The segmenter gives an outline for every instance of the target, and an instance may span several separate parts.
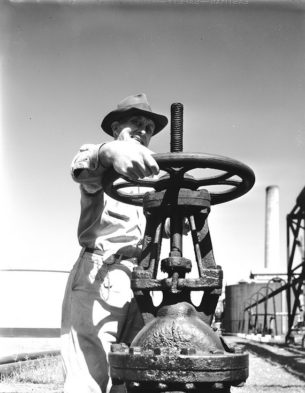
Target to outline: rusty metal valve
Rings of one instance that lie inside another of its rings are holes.
[[[159,166],[165,174],[157,179],[141,179],[136,181],[121,177],[113,170],[108,170],[103,179],[103,186],[106,193],[122,202],[143,206],[147,221],[142,251],[138,266],[133,271],[131,285],[145,324],[142,330],[136,335],[129,348],[122,344],[113,345],[109,358],[113,381],[125,381],[128,392],[136,393],[171,392],[181,393],[185,392],[206,393],[218,391],[224,393],[230,392],[230,386],[238,386],[248,378],[248,355],[240,351],[231,350],[224,341],[210,326],[222,288],[222,268],[215,263],[207,219],[212,205],[226,202],[241,196],[252,188],[255,178],[252,169],[238,161],[225,157],[200,153],[182,153],[182,132],[183,108],[182,104],[172,104],[171,137],[171,152],[153,155]],[[189,224],[199,276],[191,279],[185,275],[192,270],[192,261],[183,256],[183,226],[186,219]],[[157,278],[165,221],[170,218],[170,256],[161,261],[161,270],[169,276],[163,279]],[[193,177],[189,172],[198,168],[215,170],[221,172],[217,175],[200,178]],[[191,291],[205,291],[199,306],[192,305]],[[151,291],[162,291],[164,297],[160,305],[154,306],[151,296]],[[226,190],[209,192],[205,187],[224,186]],[[136,186],[147,190],[130,194],[127,190]]]

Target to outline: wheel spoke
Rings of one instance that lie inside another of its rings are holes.
[[[198,179],[197,181],[198,187],[206,186],[221,185],[226,185],[224,186],[231,185],[237,187],[241,185],[242,185],[242,181],[226,179],[220,180],[216,178],[210,178],[206,179]]]

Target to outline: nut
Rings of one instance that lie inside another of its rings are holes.
[[[194,348],[182,348],[180,352],[181,355],[192,355],[196,354],[196,349]]]
[[[137,355],[141,354],[142,348],[138,346],[133,346],[135,347],[130,347],[129,350],[129,354],[133,355]]]
[[[194,390],[196,387],[194,383],[185,383],[185,389],[188,390]]]

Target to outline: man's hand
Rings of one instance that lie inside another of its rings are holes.
[[[115,140],[101,146],[99,153],[99,159],[103,167],[109,167],[113,166],[116,172],[131,179],[141,179],[148,176],[159,174],[159,166],[152,156],[153,152],[144,146],[132,140],[128,141],[123,141]]]

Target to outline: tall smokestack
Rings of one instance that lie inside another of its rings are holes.
[[[277,272],[280,268],[279,251],[280,247],[279,224],[279,186],[270,186],[266,188],[266,201],[265,234],[265,256],[264,267],[270,271]]]

